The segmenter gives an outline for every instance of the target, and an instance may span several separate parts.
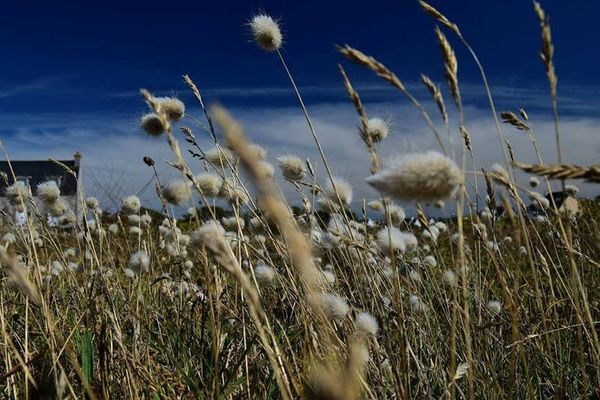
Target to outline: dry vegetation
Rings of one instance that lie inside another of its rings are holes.
[[[442,27],[436,30],[445,76],[459,121],[449,121],[441,87],[425,75],[421,76],[446,127],[460,144],[462,158],[456,162],[445,155],[453,142],[440,133],[428,111],[393,72],[377,60],[347,45],[338,50],[398,89],[417,108],[437,139],[440,151],[405,155],[387,163],[379,157],[379,147],[391,131],[388,121],[368,116],[359,95],[341,66],[341,78],[356,109],[360,136],[371,159],[369,183],[381,192],[381,199],[354,199],[350,184],[333,173],[344,166],[329,165],[301,96],[279,50],[283,40],[277,22],[266,16],[255,17],[249,25],[258,45],[278,57],[296,93],[321,159],[308,161],[292,154],[276,157],[286,183],[295,189],[304,206],[291,208],[281,196],[266,149],[250,142],[240,125],[221,107],[206,108],[199,90],[188,76],[184,76],[206,121],[189,118],[181,101],[171,98],[158,98],[142,90],[150,112],[141,119],[141,128],[158,140],[165,137],[173,153],[172,167],[181,172],[180,181],[164,182],[156,175],[157,192],[163,203],[162,214],[145,212],[136,196],[127,197],[117,215],[105,215],[94,198],[80,198],[86,217],[81,223],[62,201],[57,187],[47,184],[36,188],[38,201],[31,201],[31,188],[13,184],[6,192],[13,208],[28,211],[28,221],[20,226],[6,213],[2,227],[0,310],[1,380],[2,398],[299,398],[322,399],[379,398],[597,398],[600,394],[599,292],[600,208],[594,201],[580,200],[580,210],[559,208],[565,198],[573,199],[577,189],[562,182],[564,194],[546,197],[515,182],[515,167],[533,173],[530,185],[550,189],[548,178],[598,180],[598,168],[543,164],[526,111],[501,113],[502,127],[490,94],[489,99],[505,161],[491,170],[480,172],[464,118],[458,76],[458,64],[451,42],[466,46],[479,67],[479,61],[457,26],[426,3],[420,5]],[[517,129],[530,137],[540,165],[523,165],[514,160],[502,129]],[[556,114],[556,89],[550,28],[542,8],[534,5],[542,28],[542,60],[550,82],[552,106]],[[458,217],[445,221],[432,219],[419,204],[433,203]],[[175,220],[172,207],[189,206],[200,199],[207,207],[189,210],[186,219]],[[407,219],[397,201],[417,203],[417,219]],[[207,149],[197,143],[195,129],[212,138],[215,147]],[[60,226],[48,226],[47,212],[57,217]],[[321,163],[326,173],[318,179],[312,169]],[[190,150],[196,163],[188,164],[181,152]],[[366,219],[366,212],[379,214],[379,223]],[[558,121],[555,130],[560,162],[560,135]],[[178,135],[185,140],[188,149],[179,148]],[[152,158],[143,158],[149,169],[155,167]]]

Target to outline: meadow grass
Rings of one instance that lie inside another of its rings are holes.
[[[403,155],[391,163],[380,159],[380,147],[390,132],[389,121],[368,115],[361,98],[342,65],[338,66],[347,93],[357,112],[357,132],[370,159],[368,183],[380,191],[381,198],[356,199],[350,183],[334,175],[325,153],[307,107],[280,49],[284,42],[277,21],[260,14],[248,24],[260,49],[274,53],[289,79],[321,160],[308,160],[301,154],[272,155],[245,135],[243,128],[223,106],[208,107],[190,76],[183,76],[198,103],[194,105],[140,91],[149,108],[139,126],[155,140],[165,139],[174,156],[168,164],[180,173],[178,180],[166,182],[157,174],[154,160],[145,156],[144,163],[154,171],[161,211],[146,210],[136,196],[126,197],[117,213],[104,212],[96,199],[79,194],[85,218],[79,221],[51,183],[32,188],[13,184],[15,176],[5,176],[9,205],[1,221],[0,261],[3,271],[0,293],[1,390],[3,398],[303,398],[314,399],[391,398],[596,398],[600,396],[600,344],[597,336],[600,319],[600,226],[600,203],[577,197],[577,188],[564,182],[570,178],[600,182],[599,166],[563,165],[560,147],[568,144],[568,137],[560,138],[550,25],[540,5],[534,5],[542,30],[542,59],[550,84],[558,164],[544,164],[526,111],[497,113],[483,67],[456,24],[423,1],[420,6],[442,27],[435,30],[445,76],[459,121],[451,121],[441,87],[424,74],[421,78],[445,126],[438,129],[428,110],[389,68],[360,50],[344,44],[339,51],[400,91],[423,118],[440,148],[423,153]],[[463,108],[452,37],[467,48],[481,71],[502,150],[503,164],[482,171],[472,147]],[[515,159],[502,129],[516,129],[529,136],[539,164],[529,165]],[[280,182],[294,189],[301,206],[288,204],[274,176],[273,158],[284,176]],[[435,204],[454,218],[442,219],[427,214],[425,204]],[[534,175],[528,188],[515,179],[516,168]],[[416,205],[416,218],[407,218],[399,201]],[[12,217],[17,210],[27,210],[27,220],[19,225]],[[176,219],[173,207],[191,206],[184,218]],[[562,180],[562,193],[552,192],[550,179]],[[200,146],[197,135],[210,137],[213,148]],[[324,180],[315,175],[316,162],[325,168]],[[48,213],[58,218],[58,226],[48,223]],[[182,155],[187,150],[193,155],[191,163]],[[548,196],[535,191],[540,183]],[[454,161],[454,147],[461,149]],[[203,121],[192,114],[199,110]]]

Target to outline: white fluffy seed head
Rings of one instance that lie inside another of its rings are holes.
[[[21,204],[21,198],[24,204],[26,203],[30,196],[29,189],[21,182],[16,182],[7,188],[5,193],[11,205],[16,206]]]
[[[287,179],[291,181],[301,181],[305,172],[305,164],[303,160],[297,156],[288,154],[277,157],[278,164],[282,172],[283,176]]]
[[[141,207],[141,203],[140,199],[136,196],[132,195],[127,197],[122,200],[121,210],[126,214],[132,214],[139,213]]]
[[[382,252],[387,255],[392,255],[397,252],[403,253],[417,246],[417,240],[413,233],[400,231],[399,229],[394,227],[388,228],[386,227],[377,234],[377,243]]]
[[[530,199],[535,206],[542,209],[547,210],[550,206],[550,202],[547,198],[540,194],[536,192],[530,192]]]
[[[191,234],[191,244],[193,247],[206,246],[212,245],[217,240],[222,241],[224,240],[223,236],[225,231],[219,222],[212,220],[205,223]]]
[[[442,276],[442,280],[444,284],[450,287],[457,287],[458,285],[458,278],[455,272],[451,270],[445,270]]]
[[[266,160],[267,154],[268,153],[267,149],[260,145],[255,143],[248,145],[248,149],[253,156],[261,160]]]
[[[45,203],[51,203],[57,200],[60,196],[60,190],[57,185],[55,181],[49,181],[41,183],[37,186],[37,196]]]
[[[493,172],[505,179],[508,180],[510,179],[508,171],[501,165],[497,163],[494,163],[491,168]]]
[[[262,264],[255,266],[254,270],[255,276],[258,283],[266,286],[270,284],[274,281],[276,275],[275,271],[272,267]]]
[[[372,200],[367,203],[367,207],[374,211],[379,212],[383,211],[384,210],[384,206],[381,200]]]
[[[433,268],[437,266],[437,261],[432,255],[428,255],[423,259],[423,263],[427,266]]]
[[[85,199],[85,203],[87,208],[92,210],[100,208],[99,207],[99,203],[96,197],[88,197]]]
[[[233,164],[235,160],[235,156],[229,149],[222,147],[215,147],[205,152],[204,156],[205,160],[214,166],[218,168],[228,168],[229,164]]]
[[[538,186],[539,186],[540,183],[538,178],[534,176],[533,176],[529,178],[529,182],[530,186],[534,188]]]
[[[356,315],[355,322],[356,329],[361,332],[368,335],[376,336],[378,332],[379,328],[378,322],[370,313],[366,312],[361,312]]]
[[[77,217],[74,211],[70,210],[69,210],[58,218],[59,222],[59,223],[63,225],[73,224],[77,222]]]
[[[339,195],[339,200],[341,200],[342,204],[348,206],[352,202],[353,194],[352,186],[344,179],[340,177],[333,177],[332,182],[330,180],[325,188],[325,192],[328,196],[329,200],[335,204],[339,204],[338,197]]]
[[[16,242],[16,236],[12,233],[9,232],[2,236],[2,241],[8,244],[12,244]]]
[[[180,100],[176,98],[172,97],[158,97],[154,99],[158,102],[161,112],[164,112],[169,119],[173,121],[178,121],[184,117],[185,111],[185,107],[184,103]]]
[[[211,173],[205,173],[194,177],[194,181],[201,194],[206,197],[213,198],[218,196],[220,190],[223,183],[223,179],[219,175]]]
[[[119,232],[119,227],[118,225],[113,223],[109,225],[108,229],[110,233],[115,234]]]
[[[535,176],[531,176],[533,177],[529,178],[529,186],[534,187],[538,187],[540,184],[540,180]]]
[[[451,197],[463,179],[462,173],[454,161],[438,152],[430,151],[431,152],[407,154],[395,159],[382,171],[367,178],[367,183],[384,194],[403,200],[435,201]]]
[[[394,204],[390,204],[388,208],[392,225],[398,226],[404,222],[406,215],[404,209],[400,206]]]
[[[258,174],[261,176],[272,178],[274,175],[274,169],[273,165],[268,162],[263,160],[259,160],[256,164],[256,169]]]
[[[250,28],[255,42],[263,49],[269,51],[273,51],[277,50],[281,47],[283,40],[282,34],[277,21],[271,17],[263,14],[260,14],[253,17],[249,23]]]
[[[66,213],[68,209],[68,206],[66,202],[59,198],[58,199],[46,205],[48,212],[54,217],[59,217]]]
[[[428,309],[426,305],[419,296],[412,294],[414,295],[410,295],[409,300],[410,305],[413,311],[418,312],[424,312]]]
[[[248,203],[250,199],[248,195],[244,189],[236,183],[229,180],[225,180],[219,192],[219,196],[227,199],[231,202],[234,203],[238,202],[240,205]]]
[[[170,203],[176,206],[180,206],[189,200],[191,196],[191,191],[188,183],[182,180],[178,180],[170,183],[163,188],[163,194],[166,200]]]
[[[487,309],[493,314],[495,315],[500,314],[500,313],[502,310],[502,304],[500,301],[494,300],[490,300],[486,305]]]
[[[373,142],[380,142],[388,136],[390,132],[390,126],[389,122],[385,121],[384,119],[375,117],[368,120],[367,125],[367,133],[370,137]]]
[[[149,268],[150,263],[150,259],[148,255],[145,251],[141,250],[136,252],[131,255],[128,264],[128,268],[137,275],[143,272],[147,272]]]
[[[145,213],[145,214],[141,216],[140,220],[142,224],[146,225],[150,225],[152,221],[152,217],[149,214]]]
[[[148,113],[141,117],[140,122],[140,127],[147,133],[152,136],[159,136],[165,132],[166,127],[163,121],[160,116],[155,113]]]
[[[134,214],[127,216],[128,220],[128,223],[131,225],[139,225],[141,220],[139,215],[135,214]]]
[[[565,190],[566,194],[573,196],[577,194],[579,192],[579,188],[576,186],[571,184],[569,185],[565,185]]]
[[[325,314],[328,317],[338,321],[344,319],[349,311],[349,307],[345,299],[337,295],[329,293],[325,293],[320,295],[320,297],[318,305],[321,307]]]

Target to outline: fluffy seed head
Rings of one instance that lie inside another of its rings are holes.
[[[122,200],[121,210],[126,214],[132,214],[139,213],[141,207],[141,203],[140,199],[136,196],[132,195],[127,197]]]
[[[423,259],[424,264],[427,266],[432,268],[437,266],[437,262],[436,260],[433,256],[429,255]]]
[[[452,287],[457,287],[458,285],[458,279],[454,271],[450,270],[445,270],[442,276],[442,280],[445,285]]]
[[[178,180],[170,183],[163,188],[163,193],[166,200],[170,203],[176,206],[180,206],[189,200],[191,196],[191,191],[188,183],[182,180]]]
[[[367,133],[371,138],[372,142],[379,142],[386,138],[389,134],[390,130],[390,126],[388,122],[381,118],[370,118],[367,123]]]
[[[417,246],[417,240],[413,233],[400,231],[398,228],[392,227],[382,229],[377,235],[377,243],[382,252],[387,255],[392,255],[396,252],[400,252],[403,253]]]
[[[502,311],[502,304],[500,301],[494,300],[490,300],[486,305],[487,309],[493,314],[497,315],[498,314]]]
[[[67,211],[67,212],[60,216],[58,220],[60,224],[64,225],[73,224],[77,222],[77,217],[74,211],[70,210]]]
[[[119,227],[118,225],[113,223],[109,225],[108,229],[110,233],[115,234],[119,232]]]
[[[256,165],[258,174],[267,177],[273,177],[274,175],[274,167],[270,163],[263,160],[259,160]]]
[[[249,198],[246,192],[242,187],[235,183],[228,180],[225,180],[219,192],[219,196],[225,198],[234,203],[238,202],[241,204],[245,204],[249,202]]]
[[[355,321],[355,325],[358,331],[368,335],[376,336],[378,332],[379,328],[377,320],[370,313],[366,312],[361,312],[356,315]]]
[[[155,113],[148,113],[143,116],[140,120],[140,127],[147,133],[152,136],[159,136],[165,132],[166,128],[164,124],[162,119]]]
[[[204,153],[205,160],[216,167],[221,167],[225,168],[229,166],[229,163],[233,163],[235,159],[234,155],[229,149],[222,147],[215,147]]]
[[[128,264],[128,268],[132,271],[137,275],[143,272],[147,272],[149,268],[150,263],[150,259],[148,255],[145,251],[141,250],[136,252],[131,255]]]
[[[510,179],[509,174],[507,170],[501,165],[497,163],[494,163],[491,168],[493,172],[505,179],[508,180]]]
[[[550,206],[550,202],[547,198],[540,194],[536,192],[530,192],[529,194],[530,199],[535,206],[542,209],[548,209]]]
[[[253,143],[255,144],[250,144],[248,147],[249,151],[251,152],[253,156],[261,160],[266,160],[267,154],[267,149],[260,145]]]
[[[204,245],[208,245],[218,238],[222,238],[225,231],[219,222],[212,220],[205,223],[198,229],[191,233],[191,246],[198,247]]]
[[[16,206],[21,204],[21,197],[25,204],[29,198],[30,193],[28,188],[21,182],[16,182],[7,188],[5,193],[11,205]]]
[[[325,189],[325,192],[330,200],[335,204],[338,204],[338,196],[342,203],[347,206],[351,203],[353,196],[353,191],[351,185],[347,181],[342,178],[338,177],[333,177],[333,182],[329,181]]]
[[[8,244],[12,244],[16,242],[16,236],[12,233],[8,232],[2,237],[2,241]]]
[[[534,188],[538,186],[539,186],[540,183],[538,178],[534,176],[533,176],[529,178],[529,182],[530,186]]]
[[[579,188],[577,186],[573,185],[565,185],[565,192],[569,195],[573,196],[579,192]]]
[[[208,197],[217,197],[223,183],[223,179],[218,175],[211,173],[205,173],[194,177],[194,181],[199,190],[203,196]]]
[[[254,270],[255,276],[258,283],[264,285],[268,285],[272,283],[275,278],[275,271],[272,267],[262,264],[255,267]]]
[[[184,117],[185,111],[185,107],[184,103],[180,100],[176,98],[172,97],[158,97],[154,100],[158,101],[161,111],[165,113],[168,118],[173,121],[178,121]]]
[[[261,14],[253,17],[249,23],[250,28],[255,42],[263,49],[269,51],[273,51],[277,50],[281,47],[283,39],[278,23],[272,17]]]
[[[294,155],[282,155],[276,158],[280,168],[284,177],[289,180],[294,181],[301,181],[305,172],[305,166],[304,161],[300,158]]]
[[[325,293],[320,296],[318,304],[323,310],[326,316],[339,321],[345,318],[349,310],[349,307],[345,299],[337,295],[329,293]]]
[[[57,200],[46,205],[48,211],[51,215],[55,217],[59,217],[66,213],[68,209],[68,205],[62,199],[58,198]]]
[[[383,203],[379,200],[372,200],[367,203],[367,207],[374,211],[380,212],[384,210],[384,208]]]
[[[89,197],[85,199],[85,203],[87,208],[92,210],[100,208],[99,207],[99,203],[96,197]]]
[[[394,204],[390,204],[388,208],[392,225],[396,225],[397,226],[403,223],[406,216],[404,209],[400,206]]]
[[[454,161],[438,152],[431,151],[424,153],[417,153],[404,155],[392,161],[388,167],[380,172],[365,179],[369,184],[384,194],[403,200],[437,201],[452,196],[463,178],[460,170]]]
[[[41,183],[37,186],[37,194],[44,203],[51,203],[57,200],[60,196],[60,190],[57,185],[54,181],[49,181]]]
[[[427,308],[426,304],[425,304],[419,296],[415,295],[411,295],[409,298],[409,302],[412,309],[416,312],[425,312]]]

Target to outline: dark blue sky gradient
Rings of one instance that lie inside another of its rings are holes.
[[[342,58],[334,51],[334,43],[348,43],[376,57],[392,69],[406,82],[416,82],[421,71],[438,81],[443,79],[439,51],[433,35],[434,21],[422,12],[416,1],[238,1],[209,2],[201,1],[148,1],[88,2],[62,1],[34,1],[5,2],[0,13],[0,45],[3,55],[0,65],[0,113],[139,113],[145,109],[136,91],[142,86],[163,94],[175,93],[187,98],[189,94],[180,79],[181,74],[189,73],[208,97],[229,104],[252,107],[290,105],[294,103],[285,77],[274,56],[258,49],[250,40],[244,24],[255,12],[264,11],[281,19],[285,37],[284,53],[300,86],[305,87],[309,102],[330,102],[345,96],[335,66]],[[520,88],[547,91],[543,68],[538,56],[540,41],[539,28],[530,0],[464,1],[431,2],[458,24],[479,55],[489,75],[492,86],[515,91],[517,99]],[[556,66],[563,94],[596,97],[600,76],[597,72],[600,31],[593,26],[600,9],[600,2],[575,2],[554,0],[542,3],[550,15],[556,50]],[[479,78],[471,59],[455,38],[448,33],[459,58],[459,74],[463,84],[478,84]],[[361,68],[347,67],[351,77],[359,86],[381,85],[380,81]],[[375,101],[391,94],[379,88],[373,91],[371,100]]]

